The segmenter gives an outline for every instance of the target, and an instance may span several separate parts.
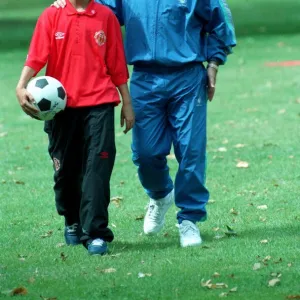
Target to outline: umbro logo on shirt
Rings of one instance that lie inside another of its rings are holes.
[[[61,32],[56,32],[55,35],[55,39],[58,39],[56,40],[60,39],[64,39],[65,35],[65,33]]]

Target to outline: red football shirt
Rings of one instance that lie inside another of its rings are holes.
[[[25,65],[34,69],[37,73],[47,64],[46,75],[51,76],[59,80],[64,86],[67,92],[68,98],[67,106],[74,107],[93,106],[106,103],[119,103],[120,99],[116,87],[127,82],[129,76],[125,57],[121,31],[118,20],[110,9],[93,1],[91,1],[84,12],[78,12],[68,0],[66,9],[57,9],[53,7],[47,8],[42,14],[38,20],[31,43],[28,56]]]

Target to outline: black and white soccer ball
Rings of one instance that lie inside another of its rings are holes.
[[[37,115],[37,119],[42,120],[49,120],[53,119],[56,114],[61,111],[65,109],[67,101],[67,95],[65,89],[61,83],[56,79],[52,77],[48,76],[41,76],[37,77],[30,81],[27,87],[28,92],[33,96],[34,100],[34,104],[39,111]]]

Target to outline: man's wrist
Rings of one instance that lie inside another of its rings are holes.
[[[213,61],[209,61],[207,65],[207,68],[212,68],[216,70],[217,72],[219,68],[219,64],[217,62]]]

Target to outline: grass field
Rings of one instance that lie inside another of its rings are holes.
[[[166,226],[159,236],[150,239],[142,233],[142,219],[147,199],[138,181],[135,168],[131,162],[130,144],[131,135],[124,136],[117,124],[116,135],[118,154],[112,181],[112,196],[122,196],[120,203],[113,202],[110,207],[110,225],[117,239],[110,245],[111,254],[103,257],[90,257],[82,247],[68,247],[63,244],[63,221],[55,212],[52,188],[52,165],[47,153],[47,138],[42,129],[42,123],[28,118],[22,113],[15,98],[14,90],[26,54],[28,41],[37,15],[48,1],[29,1],[27,6],[34,5],[31,9],[16,1],[1,1],[0,6],[0,99],[2,106],[0,116],[0,299],[9,297],[10,291],[18,287],[26,288],[24,299],[92,300],[97,299],[138,299],[142,300],[171,299],[218,299],[233,288],[238,287],[227,295],[229,299],[285,299],[289,296],[300,295],[300,193],[299,189],[300,175],[299,167],[300,163],[300,67],[267,68],[265,62],[299,59],[300,35],[296,33],[299,22],[299,1],[281,1],[245,1],[242,6],[238,0],[228,1],[232,6],[239,35],[239,46],[219,74],[217,95],[209,107],[208,130],[208,164],[207,185],[211,192],[212,203],[208,205],[209,219],[200,226],[204,242],[201,248],[180,249],[174,207],[168,212]],[[200,282],[210,280],[214,283],[225,283],[219,289],[203,287]],[[175,174],[177,166],[174,160],[170,159],[171,173]],[[236,168],[238,161],[248,162],[248,168]],[[229,237],[226,225],[232,228],[238,236]],[[281,280],[273,287],[269,287],[268,282],[272,279]]]

